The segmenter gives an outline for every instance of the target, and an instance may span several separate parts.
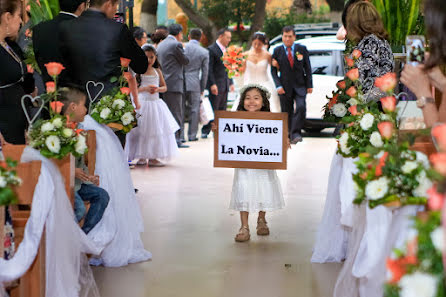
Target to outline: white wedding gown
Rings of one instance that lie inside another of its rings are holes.
[[[272,78],[270,70],[271,68],[269,64],[267,58],[256,63],[246,60],[246,69],[244,74],[243,81],[244,85],[252,83],[259,84],[265,87],[269,90],[271,94],[270,103],[270,108],[272,112],[281,112],[279,97],[276,90],[276,87]],[[239,103],[239,99],[238,97],[233,106],[232,110],[235,111]]]

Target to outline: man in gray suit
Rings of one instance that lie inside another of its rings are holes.
[[[197,134],[198,130],[200,106],[201,96],[205,90],[208,76],[209,58],[209,52],[199,44],[202,34],[201,29],[197,28],[190,29],[189,37],[189,41],[185,46],[185,54],[190,62],[185,68],[185,98],[188,108],[187,108],[190,112],[190,117],[188,133],[188,141],[198,141]],[[184,120],[181,132],[182,139],[184,139]]]
[[[184,82],[183,67],[189,63],[189,59],[185,55],[183,47],[181,42],[183,38],[182,30],[182,26],[178,24],[173,24],[168,27],[169,34],[168,37],[161,42],[157,47],[158,57],[167,86],[167,92],[163,93],[163,98],[180,127],[182,126],[183,116],[183,107],[182,98],[184,90]],[[180,134],[180,129],[175,134],[178,147],[189,147],[181,143]]]

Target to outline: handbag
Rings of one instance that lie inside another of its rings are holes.
[[[208,97],[205,97],[204,94],[201,98],[200,109],[200,123],[203,125],[205,125],[214,120],[214,114],[213,109],[210,102]]]

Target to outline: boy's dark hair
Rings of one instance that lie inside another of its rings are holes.
[[[169,34],[175,36],[179,35],[183,30],[183,29],[182,25],[178,24],[173,24],[168,27]]]
[[[59,0],[59,2],[60,10],[65,12],[74,13],[77,9],[82,3],[86,2],[86,0]]]
[[[246,111],[246,109],[244,107],[244,103],[246,96],[247,92],[253,89],[255,89],[259,91],[262,97],[262,107],[260,111],[265,111],[270,112],[270,104],[268,96],[266,92],[258,87],[252,86],[253,87],[248,87],[245,89],[243,91],[240,95],[240,100],[239,104],[237,108],[237,111]]]
[[[225,34],[225,32],[229,32],[231,31],[227,28],[223,28],[219,30],[218,30],[216,34],[217,38]]]
[[[189,33],[190,38],[194,40],[200,41],[202,34],[202,33],[201,29],[197,28],[192,28]]]
[[[113,5],[114,4],[119,1],[117,0],[90,0],[90,7],[98,7],[96,8],[100,7],[108,1],[111,1]]]
[[[59,101],[63,103],[64,104],[62,108],[61,113],[63,115],[65,114],[68,107],[71,103],[75,103],[78,104],[80,103],[82,99],[86,98],[86,93],[82,90],[80,88],[69,86],[71,87],[63,87],[59,89]]]
[[[143,28],[136,26],[132,29],[133,38],[134,37],[136,39],[141,40],[143,37],[145,32],[146,32]]]
[[[295,27],[291,26],[287,25],[289,26],[284,26],[282,29],[282,33],[285,33],[292,32],[294,36],[295,34],[294,28]]]

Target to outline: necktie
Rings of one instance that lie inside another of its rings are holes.
[[[288,60],[290,64],[290,65],[292,69],[294,65],[294,61],[291,49],[291,47],[288,47],[287,49],[288,55],[287,53]]]

